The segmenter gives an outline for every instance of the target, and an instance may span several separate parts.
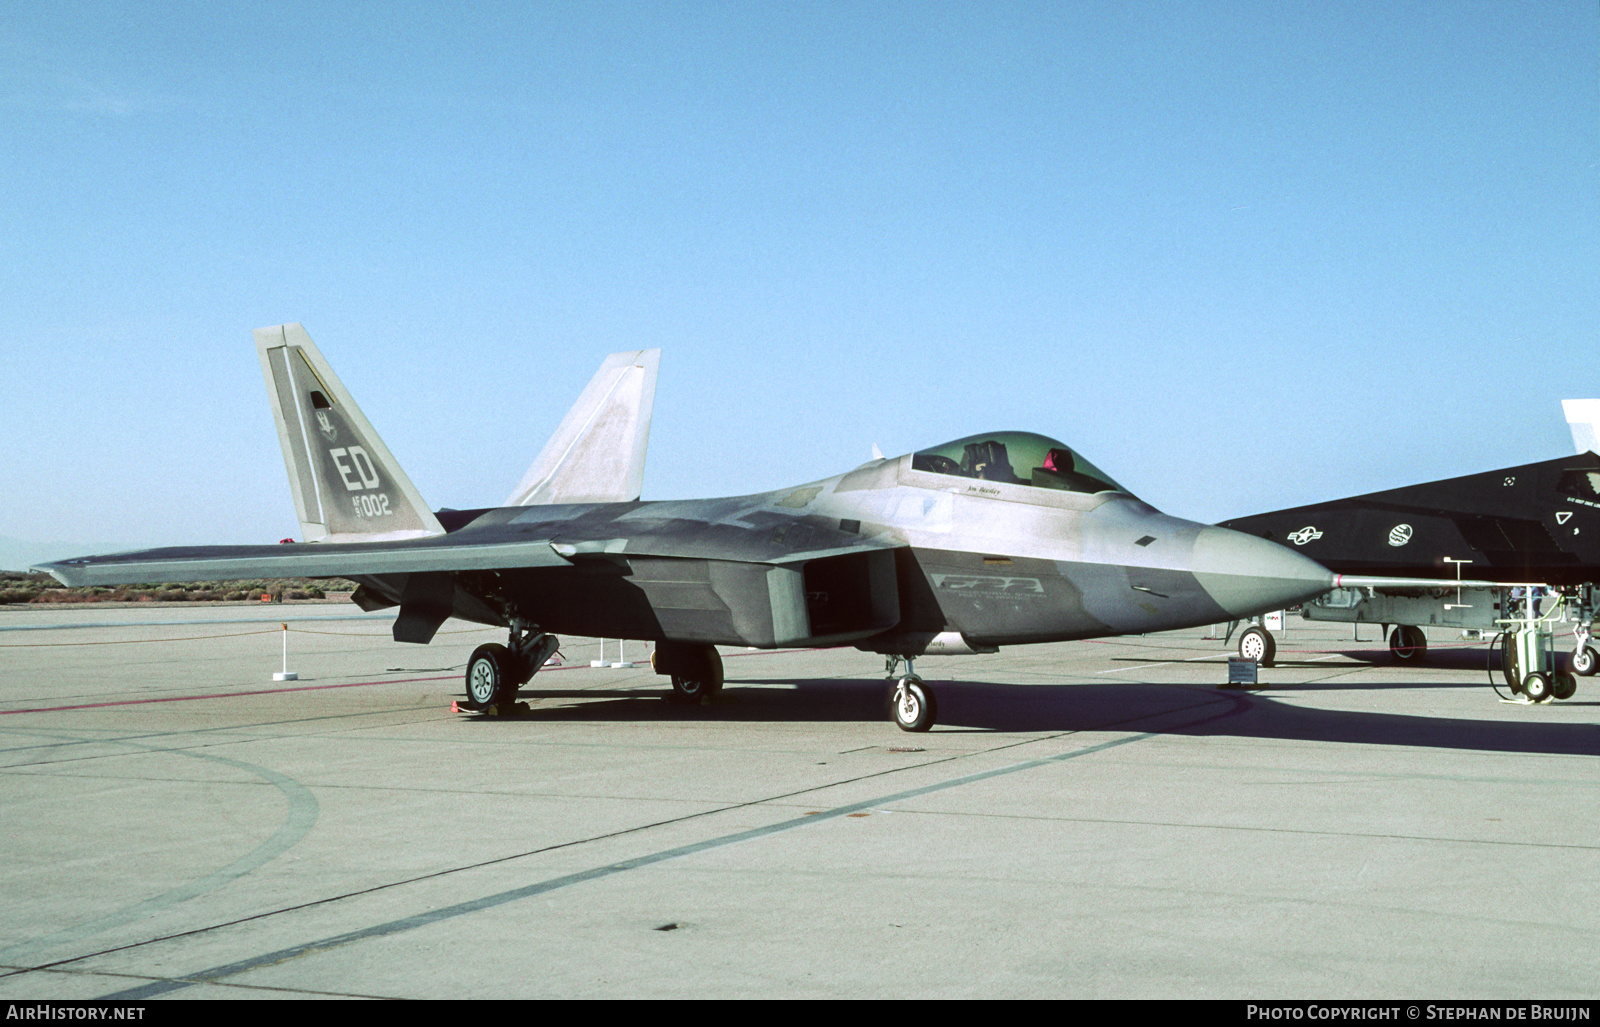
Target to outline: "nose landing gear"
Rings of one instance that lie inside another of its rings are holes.
[[[899,663],[903,661],[906,666],[906,674],[898,678],[890,699],[891,710],[894,721],[902,730],[910,732],[925,732],[931,729],[937,719],[937,701],[933,692],[915,673],[912,657],[887,656],[886,661],[886,675],[889,680],[895,680]]]
[[[1272,666],[1275,655],[1275,641],[1273,635],[1265,627],[1257,625],[1247,629],[1240,635],[1238,650],[1240,657],[1254,661],[1264,668]]]

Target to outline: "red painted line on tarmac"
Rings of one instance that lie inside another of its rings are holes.
[[[254,690],[230,693],[176,696],[50,707],[6,710],[0,710],[0,715],[42,712],[51,712],[143,704],[214,699],[220,699],[301,691],[358,687],[387,684],[453,680],[456,675],[445,677],[375,681]]]
[[[320,685],[313,685],[243,691],[239,692],[176,696],[49,707],[6,710],[0,710],[0,715],[76,710],[141,704],[230,698],[259,695],[267,695],[301,691],[334,689],[404,683],[412,683],[455,680],[457,675],[409,679],[396,679]],[[581,665],[576,664],[564,666],[543,668],[540,673],[562,670],[578,669]]]
[[[408,679],[400,679],[252,690],[239,692],[176,696],[35,708],[0,710],[0,715],[79,710],[143,704],[232,698],[259,695],[269,695],[300,691],[322,690],[404,683],[413,683],[455,680],[457,675]],[[592,669],[582,662],[562,666],[541,668],[540,673],[579,669]],[[798,650],[763,650],[759,654],[802,651]],[[728,656],[755,655],[759,653],[735,653]]]

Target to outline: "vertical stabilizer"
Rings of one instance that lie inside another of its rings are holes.
[[[442,527],[300,324],[293,323],[255,330],[254,335],[281,444],[304,541],[356,542],[399,539],[445,534]]]
[[[1592,452],[1600,453],[1600,399],[1585,399],[1581,400],[1563,400],[1562,404],[1577,453]]]
[[[660,349],[615,353],[607,358],[509,497],[506,505],[515,506],[594,502],[631,502],[640,497],[660,356]]]

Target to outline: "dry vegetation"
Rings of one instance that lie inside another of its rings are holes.
[[[131,585],[108,587],[63,587],[45,573],[0,572],[0,604],[31,604],[109,602],[153,602],[262,601],[262,596],[270,596],[272,601],[325,598],[329,592],[346,592],[355,590],[355,583],[344,579],[277,578],[234,581]]]

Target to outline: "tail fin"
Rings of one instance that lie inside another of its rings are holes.
[[[631,502],[640,497],[660,356],[660,349],[613,353],[605,361],[509,497],[506,505],[515,506],[591,502]]]
[[[254,334],[304,540],[351,542],[389,540],[445,534],[442,527],[300,324],[294,323],[255,330]]]
[[[1592,452],[1600,453],[1600,400],[1593,399],[1583,400],[1563,400],[1562,404],[1577,453]]]

